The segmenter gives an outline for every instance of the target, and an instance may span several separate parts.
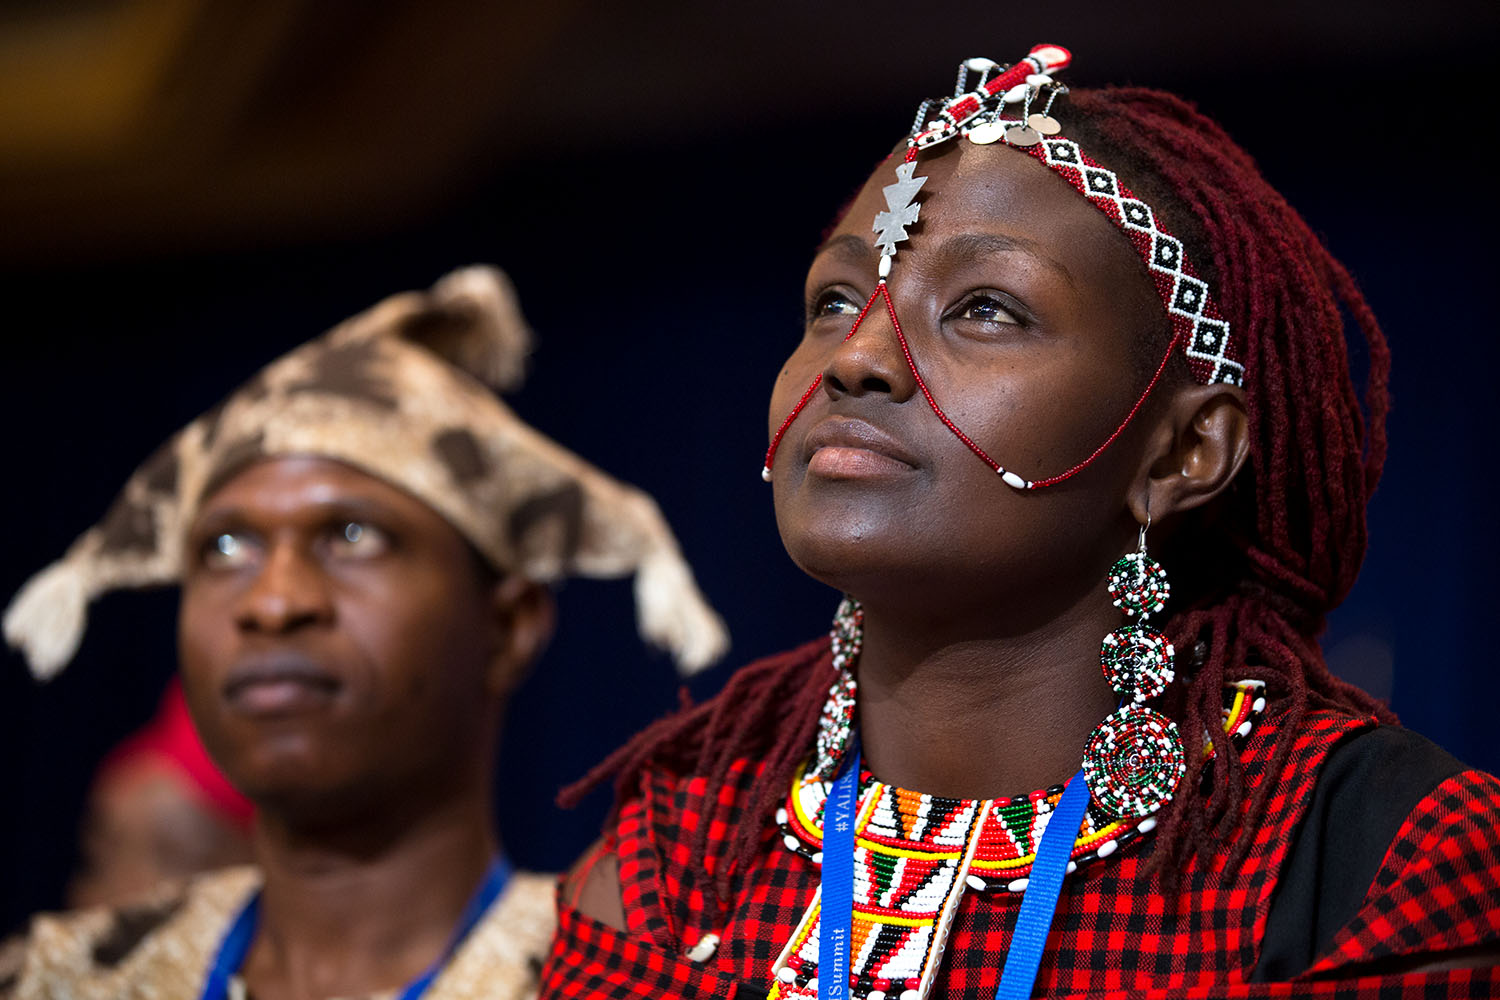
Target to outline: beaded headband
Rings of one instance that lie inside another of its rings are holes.
[[[1062,125],[1050,114],[1057,97],[1068,91],[1052,77],[1071,63],[1069,51],[1057,45],[1038,45],[1022,60],[1007,68],[982,57],[961,63],[953,98],[927,100],[919,107],[903,160],[896,168],[897,182],[883,188],[888,208],[876,214],[873,225],[880,254],[877,285],[846,338],[852,338],[878,297],[882,299],[916,383],[933,412],[970,450],[1017,490],[1032,490],[1062,482],[1088,466],[1123,432],[1155,387],[1174,352],[1181,348],[1194,379],[1203,384],[1243,385],[1244,370],[1237,347],[1207,285],[1189,263],[1183,245],[1164,228],[1149,205],[1134,195],[1117,175],[1084,153],[1077,143],[1062,135]],[[909,238],[906,228],[917,221],[921,206],[914,200],[928,178],[914,175],[920,151],[959,136],[979,145],[1002,142],[1032,156],[1062,178],[1121,229],[1146,266],[1171,323],[1173,335],[1160,364],[1145,389],[1113,433],[1087,458],[1060,474],[1032,481],[1002,466],[973,441],[943,412],[918,370],[896,314],[887,285],[899,244]],[[762,475],[767,480],[782,437],[822,381],[818,375],[777,431],[767,452]],[[973,74],[979,74],[975,88],[965,90]],[[1045,96],[1039,111],[1031,110]]]

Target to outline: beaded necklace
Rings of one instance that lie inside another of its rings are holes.
[[[867,769],[861,769],[854,836],[854,908],[850,948],[851,996],[863,1000],[914,1000],[926,996],[936,975],[957,905],[965,891],[1021,894],[1027,889],[1037,846],[1064,789],[1060,786],[992,800],[955,799],[915,792],[880,782]],[[785,847],[818,864],[823,862],[822,814],[832,783],[819,769],[821,754],[796,774],[786,804],[776,813]],[[816,997],[821,902],[815,898],[775,962],[769,1000],[811,1000]],[[1111,818],[1091,803],[1075,839],[1067,871],[1111,855],[1156,827],[1155,817]],[[818,750],[846,749],[855,691],[850,674],[841,671],[820,723]],[[1223,733],[1242,738],[1250,733],[1254,716],[1264,709],[1263,682],[1246,679],[1227,686],[1222,723]]]

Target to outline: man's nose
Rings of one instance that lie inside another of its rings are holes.
[[[325,571],[313,556],[294,543],[285,542],[274,545],[268,552],[250,587],[243,593],[236,616],[239,625],[248,630],[272,633],[284,632],[331,619],[333,608]]]

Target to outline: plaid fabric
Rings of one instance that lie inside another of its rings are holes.
[[[1337,935],[1328,955],[1315,964],[1310,974],[1319,976],[1352,965],[1414,953],[1434,954],[1500,941],[1500,852],[1497,848],[1497,819],[1500,815],[1500,779],[1481,772],[1465,772],[1444,782],[1410,814],[1390,847],[1358,915]]]
[[[1293,984],[1246,984],[1255,965],[1276,881],[1314,787],[1321,762],[1339,739],[1374,723],[1326,711],[1310,713],[1296,732],[1286,731],[1274,703],[1242,750],[1248,785],[1276,782],[1264,818],[1242,834],[1253,839],[1245,863],[1227,872],[1222,856],[1192,861],[1180,886],[1143,871],[1153,840],[1136,841],[1108,860],[1080,868],[1065,884],[1037,983],[1041,996],[1343,997],[1491,996],[1495,971],[1466,970],[1424,975],[1359,977],[1391,959],[1413,968],[1454,948],[1500,945],[1500,781],[1472,771],[1443,783],[1414,811],[1392,844],[1358,918],[1339,935],[1332,953],[1311,971],[1327,978]],[[565,908],[544,976],[542,997],[761,996],[770,984],[770,966],[814,896],[820,869],[778,843],[772,817],[741,817],[756,765],[743,760],[724,786],[710,791],[704,779],[659,767],[644,774],[637,797],[624,804],[615,833],[628,935],[617,934]],[[961,904],[932,996],[989,999],[995,992],[1022,897],[1011,893],[967,893]],[[759,823],[765,830],[764,849],[752,870],[734,875],[735,897],[726,909],[710,906],[701,887],[725,854],[731,832],[741,821]],[[686,865],[693,833],[710,822],[707,873],[693,871]],[[722,941],[707,963],[692,963],[683,953],[710,932]],[[1282,772],[1266,773],[1277,740],[1294,743]]]
[[[1264,984],[1233,984],[1186,990],[1159,989],[1099,992],[1085,994],[1049,995],[1050,1000],[1440,1000],[1489,1000],[1500,995],[1500,971],[1492,967],[1401,975],[1367,976],[1335,981],[1304,981]]]
[[[731,999],[740,996],[754,996],[754,992],[739,994],[738,985],[732,978],[685,959],[679,953],[614,930],[565,906],[560,907],[561,920],[554,948],[545,970],[547,982],[545,995],[552,998],[581,998],[694,997]]]

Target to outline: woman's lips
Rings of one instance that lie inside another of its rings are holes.
[[[241,714],[262,717],[283,716],[319,710],[327,706],[338,693],[342,685],[336,676],[308,658],[294,654],[281,654],[242,661],[231,670],[222,688],[223,694],[232,709]]]
[[[818,424],[805,438],[804,449],[810,473],[832,479],[882,478],[900,475],[913,471],[918,463],[891,435],[864,421],[852,418],[830,417]]]

